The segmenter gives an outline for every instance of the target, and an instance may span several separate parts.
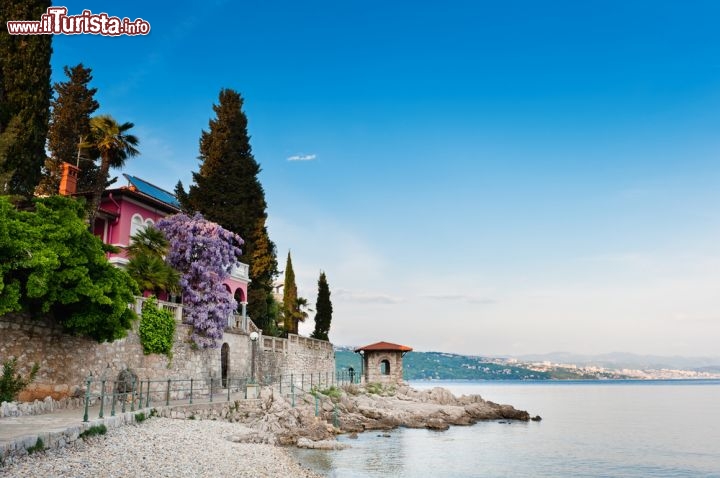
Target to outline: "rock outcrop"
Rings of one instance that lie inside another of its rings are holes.
[[[405,385],[373,394],[363,387],[349,386],[334,393],[332,397],[318,393],[314,396],[306,393],[293,396],[282,395],[276,390],[264,389],[261,395],[263,413],[249,416],[238,417],[233,421],[241,421],[255,431],[242,437],[235,437],[236,441],[275,443],[282,445],[296,445],[308,448],[326,448],[331,446],[325,443],[339,433],[354,433],[375,430],[389,430],[397,427],[420,428],[443,430],[455,425],[471,425],[481,420],[530,420],[530,415],[509,405],[503,405],[484,400],[478,395],[456,397],[447,390],[439,387],[421,392]]]

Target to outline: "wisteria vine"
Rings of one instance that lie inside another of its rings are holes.
[[[193,326],[192,340],[199,348],[215,348],[219,344],[215,341],[222,338],[227,319],[237,309],[237,303],[232,295],[223,284],[234,264],[239,261],[242,251],[240,247],[244,241],[236,234],[223,228],[217,224],[204,219],[202,215],[198,213],[191,217],[186,214],[178,214],[164,218],[157,223],[157,227],[163,232],[170,243],[167,259],[170,265],[181,273],[180,285],[182,289],[185,321]]]

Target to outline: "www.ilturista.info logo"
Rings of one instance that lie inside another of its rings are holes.
[[[49,7],[39,21],[7,21],[7,29],[9,34],[14,35],[73,34],[90,34],[111,36],[130,35],[147,35],[150,31],[150,23],[140,18],[133,20],[111,16],[105,13],[94,14],[89,10],[84,10],[80,15],[67,15],[67,7]]]

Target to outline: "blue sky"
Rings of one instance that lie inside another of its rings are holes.
[[[87,10],[151,22],[149,36],[114,38],[87,35],[54,36],[53,78],[63,80],[62,67],[82,62],[93,69],[101,112],[135,124],[143,155],[128,162],[126,171],[171,190],[179,179],[187,186],[196,170],[200,131],[207,128],[220,87],[234,88],[243,95],[252,144],[269,205],[271,238],[276,242],[281,267],[290,248],[301,294],[314,301],[319,270],[327,271],[335,312],[330,336],[337,344],[360,345],[386,339],[425,350],[502,355],[559,351],[598,353],[616,351],[678,355],[715,355],[720,336],[720,38],[718,2],[530,1],[379,2],[373,1],[239,2],[126,2],[110,7],[103,1],[65,2],[71,15]]]

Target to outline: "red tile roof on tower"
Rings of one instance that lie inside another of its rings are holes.
[[[413,350],[413,348],[406,346],[387,342],[379,342],[355,349],[354,352],[367,351],[393,351],[408,352]]]

